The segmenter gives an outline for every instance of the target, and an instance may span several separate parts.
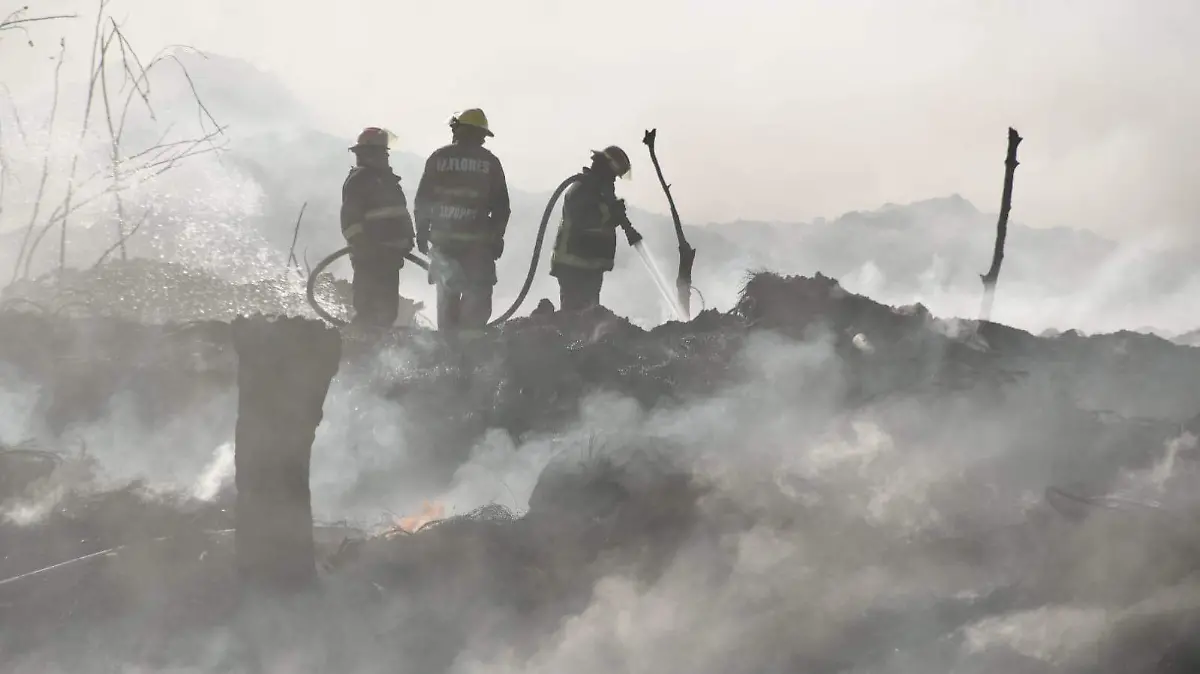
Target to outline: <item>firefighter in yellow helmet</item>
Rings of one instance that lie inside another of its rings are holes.
[[[482,144],[492,135],[484,111],[476,108],[463,111],[451,118],[452,142],[434,151],[427,160],[414,200],[417,246],[430,255],[429,280],[437,289],[437,322],[439,331],[482,330],[491,316],[493,288],[496,282],[496,260],[503,254],[505,233],[510,215],[510,199],[504,171],[499,159]]]
[[[558,229],[551,261],[550,274],[558,279],[560,290],[560,309],[564,311],[578,311],[598,304],[604,275],[614,267],[618,227],[625,229],[627,238],[634,240],[624,201],[615,196],[615,178],[628,176],[631,167],[629,157],[621,148],[614,145],[592,153],[592,166],[582,169],[582,178],[565,191],[561,222]]]
[[[405,257],[413,248],[414,231],[403,190],[389,163],[389,145],[393,137],[388,131],[377,127],[368,127],[361,132],[355,145],[348,149],[356,155],[356,163],[345,180],[342,189],[341,228],[351,250],[354,323],[379,327],[390,327],[397,318],[399,302],[399,273]]]

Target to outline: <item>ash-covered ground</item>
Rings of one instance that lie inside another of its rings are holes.
[[[1200,557],[1200,531],[1195,524],[1200,397],[1200,349],[1137,333],[1040,337],[998,324],[933,318],[920,306],[892,308],[844,291],[830,278],[784,278],[764,273],[749,277],[736,308],[645,331],[604,310],[517,319],[467,347],[451,345],[425,329],[398,329],[378,343],[347,336],[313,449],[312,486],[321,575],[321,592],[283,604],[242,597],[233,578],[232,483],[237,364],[226,315],[143,316],[51,302],[11,303],[0,314],[0,500],[0,658],[4,672],[390,672],[480,674],[527,672],[887,672],[1180,672],[1200,670],[1200,585],[1193,572]],[[304,312],[294,297],[275,306],[282,313]]]

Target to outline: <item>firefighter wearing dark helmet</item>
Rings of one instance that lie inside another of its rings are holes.
[[[618,146],[610,146],[601,151],[592,151],[592,166],[582,169],[582,178],[567,189],[564,195],[562,218],[556,237],[551,263],[550,274],[558,279],[560,290],[560,308],[564,311],[578,311],[598,304],[605,272],[613,270],[617,243],[617,227],[630,228],[624,201],[615,196],[615,179],[629,176],[630,162],[626,153]]]
[[[478,331],[485,327],[491,315],[493,288],[496,282],[496,260],[503,254],[505,233],[510,215],[510,199],[504,171],[499,159],[482,145],[486,138],[494,136],[483,111],[477,108],[463,111],[451,118],[452,143],[435,150],[428,159],[414,199],[417,247],[430,255],[429,282],[436,285],[438,331]]]
[[[390,327],[397,319],[399,300],[399,273],[405,257],[413,248],[414,231],[399,177],[394,174],[389,162],[389,145],[393,136],[388,131],[375,127],[368,127],[361,132],[355,145],[349,149],[356,155],[356,163],[345,180],[342,188],[341,227],[349,246],[353,273],[352,289],[356,323],[378,327]]]

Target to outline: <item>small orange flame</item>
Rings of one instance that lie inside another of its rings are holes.
[[[419,514],[399,518],[396,522],[396,527],[395,531],[412,534],[416,532],[423,526],[429,523],[443,518],[445,511],[444,503],[432,503],[428,501],[423,501],[421,511]]]

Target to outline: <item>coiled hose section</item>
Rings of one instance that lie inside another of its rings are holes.
[[[549,221],[557,201],[569,186],[582,178],[582,174],[575,174],[563,181],[554,191],[545,208],[539,227],[528,272],[520,292],[510,307],[502,314],[488,323],[488,327],[493,327],[507,321],[519,308],[527,297],[535,277]],[[346,326],[347,322],[331,315],[320,305],[315,296],[316,281],[320,273],[337,260],[351,252],[348,246],[333,253],[322,260],[312,269],[308,278],[306,292],[308,302],[320,318],[338,327]],[[429,270],[429,262],[413,253],[408,253],[405,258],[425,270]]]

